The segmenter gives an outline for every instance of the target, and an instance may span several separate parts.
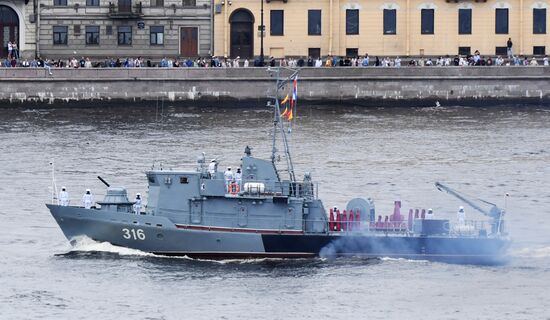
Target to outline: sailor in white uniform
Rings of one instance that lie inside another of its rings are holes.
[[[435,217],[432,209],[430,208],[429,208],[426,214],[425,219],[434,219]]]
[[[462,206],[460,206],[457,213],[457,218],[459,225],[464,225],[465,223],[465,214],[464,207]]]
[[[59,194],[58,200],[58,204],[62,206],[68,206],[69,204],[69,195],[67,191],[66,192],[66,187],[63,186]]]
[[[212,159],[208,167],[208,171],[211,179],[215,179],[215,178],[217,171],[217,167],[218,163],[217,163],[216,159]]]
[[[238,187],[241,187],[242,177],[242,173],[240,168],[237,168],[237,170],[235,174],[234,173],[234,178],[235,182],[240,186]]]
[[[93,203],[93,197],[90,189],[86,189],[86,193],[84,195],[82,199],[83,204],[86,209],[90,209]]]
[[[142,202],[141,195],[140,193],[136,193],[136,198],[135,198],[133,207],[135,214],[140,214]]]
[[[226,184],[226,189],[228,189],[230,183],[232,182],[233,178],[233,172],[231,171],[231,167],[227,167],[227,169],[224,173],[224,176]]]

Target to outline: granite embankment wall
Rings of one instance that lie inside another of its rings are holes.
[[[263,68],[189,68],[167,69],[155,68],[111,69],[52,69],[53,75],[49,75],[46,69],[4,68],[0,70],[0,106],[8,107],[35,102],[39,104],[97,105],[98,101],[128,101],[133,103],[163,100],[172,104],[189,104],[241,106],[263,106],[267,94],[273,92],[274,85],[273,76]],[[550,67],[413,67],[391,68],[305,68],[300,72],[299,97],[301,103],[320,104],[343,103],[368,106],[393,105],[405,106],[410,105],[418,106],[429,105],[438,100],[441,104],[480,105],[506,102],[521,103],[550,103]]]

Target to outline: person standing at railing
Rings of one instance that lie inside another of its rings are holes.
[[[430,220],[435,218],[435,216],[432,209],[430,208],[429,208],[425,216],[425,219]]]
[[[12,58],[16,60],[20,59],[19,58],[19,52],[17,44],[18,43],[14,41],[12,44]]]
[[[212,159],[208,167],[208,173],[210,174],[210,178],[213,179],[217,178],[216,177],[218,163],[217,163],[216,159]]]
[[[237,168],[237,170],[234,175],[234,179],[236,183],[239,187],[239,189],[241,188],[242,176],[241,168]]]
[[[458,210],[457,215],[458,224],[460,225],[464,225],[465,223],[465,214],[464,207],[462,206],[460,206]]]
[[[59,194],[58,200],[58,204],[62,206],[68,206],[69,204],[69,195],[67,191],[66,192],[66,187],[63,186],[60,193]]]
[[[507,42],[507,55],[508,59],[514,58],[513,57],[513,53],[512,46],[513,48],[513,43],[510,37]]]
[[[233,172],[231,171],[231,167],[227,167],[227,169],[224,173],[224,175],[226,186],[226,190],[228,190],[229,186],[233,179]]]
[[[86,193],[83,196],[82,201],[85,208],[85,209],[89,209],[92,207],[93,201],[93,197],[90,189],[86,189]]]
[[[13,46],[12,42],[10,40],[7,45],[8,53],[8,59],[11,59],[12,58]]]
[[[141,210],[142,202],[141,195],[140,193],[136,193],[136,198],[135,198],[133,206],[135,214],[139,215]]]

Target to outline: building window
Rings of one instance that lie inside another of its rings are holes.
[[[383,34],[393,35],[396,34],[396,9],[384,9],[383,12],[383,25],[384,31],[383,29]]]
[[[131,45],[132,43],[132,27],[130,26],[119,26],[118,29],[118,45]]]
[[[347,9],[346,12],[346,34],[349,35],[355,35],[359,34],[359,10],[357,9]]]
[[[421,34],[434,34],[434,9],[422,9],[421,12]]]
[[[533,55],[543,55],[547,54],[545,52],[545,46],[534,46],[533,49]]]
[[[546,9],[533,9],[533,34],[546,34]]]
[[[98,7],[100,5],[99,0],[86,0],[86,6],[93,7]]]
[[[67,0],[54,0],[53,2],[54,6],[67,6]]]
[[[505,9],[496,9],[495,14],[495,30],[496,34],[508,34],[508,10],[507,8]]]
[[[277,36],[282,36],[284,33],[284,11],[282,10],[271,10],[270,13],[270,35]]]
[[[308,35],[321,35],[321,10],[308,10]]]
[[[86,45],[99,45],[99,26],[86,26]]]
[[[496,47],[495,49],[495,53],[496,55],[505,56],[507,55],[507,47]]]
[[[461,55],[470,55],[471,53],[471,47],[459,47],[458,50],[458,54]]]
[[[183,0],[183,4],[182,2],[183,7],[196,7],[196,0]]]
[[[150,5],[152,7],[164,7],[164,0],[151,0]]]
[[[320,51],[321,53],[321,49],[319,48],[308,48],[308,56],[314,58],[319,58],[321,56]]]
[[[358,55],[358,48],[346,48],[346,57],[357,57]]]
[[[472,9],[459,9],[459,23],[458,21],[459,34],[471,34],[472,32]]]
[[[67,45],[68,43],[68,27],[66,26],[53,26],[53,44],[56,45]]]
[[[164,43],[164,26],[151,26],[150,29],[150,44],[153,45],[163,45]]]

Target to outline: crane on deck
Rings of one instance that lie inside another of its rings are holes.
[[[435,182],[435,186],[438,190],[447,192],[449,194],[457,198],[476,210],[480,212],[491,219],[492,232],[495,233],[500,234],[504,224],[503,217],[506,211],[502,209],[495,204],[482,199],[467,196],[467,195],[445,185],[439,182]],[[484,208],[481,206],[489,206],[489,209]]]

